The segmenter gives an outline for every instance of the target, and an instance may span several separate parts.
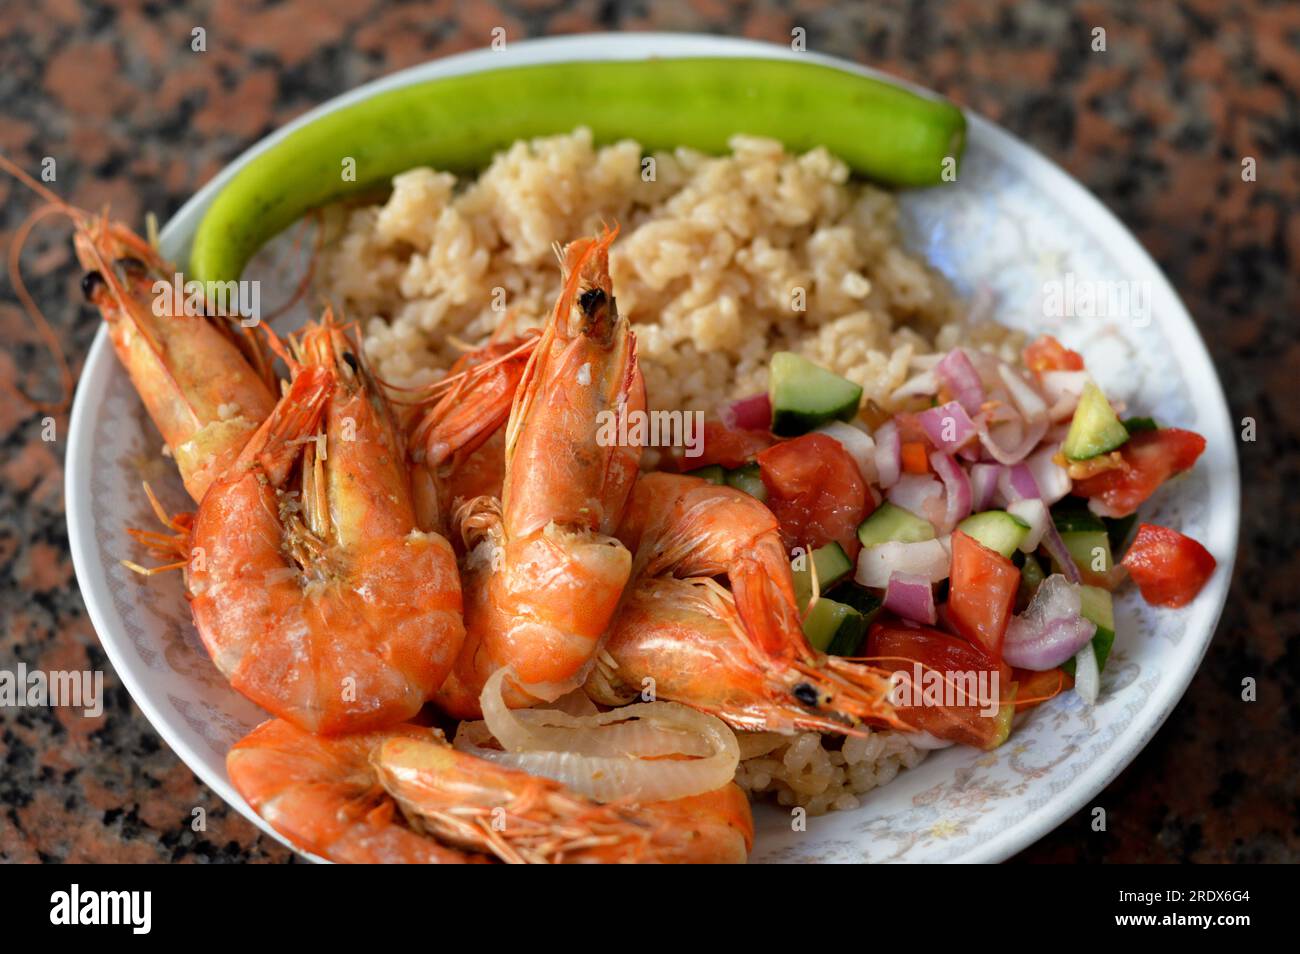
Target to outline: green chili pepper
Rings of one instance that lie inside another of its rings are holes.
[[[964,146],[966,120],[959,109],[946,101],[917,95],[888,83],[823,66],[779,60],[739,58],[687,58],[612,62],[590,61],[519,67],[448,77],[391,90],[328,114],[296,130],[244,166],[216,197],[195,234],[189,264],[190,275],[203,282],[236,280],[257,248],[312,209],[385,182],[398,173],[423,164],[461,173],[479,169],[516,140],[589,127],[598,143],[633,137],[649,151],[685,146],[709,153],[724,153],[733,134],[745,133],[776,138],[795,152],[822,146],[845,161],[854,172],[889,185],[924,187],[952,177]]]

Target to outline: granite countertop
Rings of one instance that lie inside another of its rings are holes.
[[[870,64],[940,91],[1027,139],[1085,184],[1138,235],[1182,294],[1214,356],[1236,419],[1254,418],[1258,439],[1240,444],[1244,512],[1236,578],[1217,636],[1187,694],[1156,738],[1095,803],[1109,807],[1110,831],[1094,834],[1084,811],[1019,856],[1024,861],[1192,862],[1295,861],[1300,855],[1297,729],[1300,717],[1300,494],[1300,404],[1294,397],[1300,374],[1300,195],[1300,6],[1286,2],[1198,0],[1159,4],[1026,2],[858,3],[701,0],[666,2],[367,3],[362,0],[262,3],[49,0],[0,6],[0,150],[30,170],[55,157],[57,192],[84,208],[111,206],[115,217],[138,224],[149,210],[162,220],[243,148],[308,108],[362,82],[430,58],[485,45],[497,25],[512,39],[604,29],[702,31],[788,42],[793,26],[806,28],[808,48]],[[69,557],[62,501],[67,414],[56,415],[52,440],[42,440],[43,415],[5,393],[0,411],[0,668],[104,669],[104,714],[91,720],[62,709],[0,709],[0,861],[286,861],[291,853],[258,832],[196,779],[159,738],[113,674],[87,617]],[[28,246],[23,271],[77,371],[99,322],[89,309],[75,307],[79,278],[64,231],[48,227]],[[6,282],[0,300],[0,379],[41,395],[58,394],[58,375]],[[34,202],[7,177],[0,178],[0,237],[6,247]],[[1244,676],[1258,679],[1258,703],[1239,700]],[[1241,181],[1241,160],[1257,159],[1257,182]],[[206,29],[207,52],[191,51],[191,30]],[[1092,29],[1107,32],[1107,52],[1091,52]],[[207,831],[190,830],[195,807],[207,811]]]

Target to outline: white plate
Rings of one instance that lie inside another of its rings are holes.
[[[1179,611],[1147,609],[1130,589],[1117,601],[1117,641],[1096,708],[1085,707],[1071,692],[1032,712],[1006,745],[992,753],[948,748],[867,797],[859,809],[809,820],[806,832],[793,832],[788,813],[762,805],[757,810],[756,861],[999,861],[1025,847],[1090,802],[1149,741],[1182,695],[1209,643],[1228,592],[1238,533],[1239,493],[1234,431],[1212,363],[1189,315],[1156,265],[1124,227],[1082,187],[1034,150],[978,116],[970,116],[969,146],[958,185],[904,195],[903,218],[909,241],[928,255],[966,293],[985,285],[998,295],[998,319],[1031,330],[1048,330],[1082,352],[1108,392],[1128,400],[1131,409],[1204,434],[1209,448],[1192,473],[1163,489],[1143,511],[1144,518],[1176,527],[1203,542],[1220,566],[1195,603]],[[175,574],[144,584],[117,561],[136,552],[124,526],[147,526],[151,518],[138,486],[146,475],[179,506],[185,501],[168,463],[156,459],[161,442],[100,329],[76,392],[67,462],[66,503],[73,560],[90,616],[116,671],[160,735],[211,788],[269,833],[230,785],[223,762],[227,747],[265,715],[226,686],[198,642]],[[336,98],[250,149],[190,200],[161,232],[166,255],[184,262],[193,232],[213,196],[239,167],[286,133],[317,116],[391,88],[440,76],[547,61],[658,56],[763,56],[802,59],[871,75],[872,71],[832,58],[742,40],[663,34],[585,36],[515,43],[502,52],[476,51],[409,69]],[[1152,321],[1144,328],[1131,321],[1043,319],[1043,284],[1072,272],[1079,279],[1139,282],[1151,295]]]

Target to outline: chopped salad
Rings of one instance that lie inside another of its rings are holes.
[[[940,740],[991,749],[1006,740],[1015,714],[1070,689],[1091,705],[1116,638],[1112,594],[1130,578],[1150,605],[1180,607],[1194,599],[1215,569],[1215,559],[1200,543],[1172,529],[1138,521],[1137,510],[1164,482],[1192,467],[1206,446],[1202,436],[1143,417],[1124,417],[1089,374],[1080,355],[1045,335],[1025,348],[1022,368],[966,348],[914,360],[918,373],[890,396],[893,414],[862,398],[862,388],[792,352],[774,354],[768,392],[735,402],[704,425],[703,457],[676,460],[680,469],[758,497],[774,512],[789,550],[805,635],[812,645],[827,653],[878,662],[902,673],[917,665],[933,671],[996,674],[1000,692],[994,710],[976,704],[901,707],[906,722]]]

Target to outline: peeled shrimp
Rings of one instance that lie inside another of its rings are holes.
[[[291,388],[230,470],[211,486],[196,515],[188,577],[194,621],[214,662],[233,687],[273,713],[311,731],[334,733],[385,727],[413,716],[445,678],[464,639],[459,582],[453,551],[444,537],[417,529],[404,448],[388,408],[347,335],[328,319],[302,333]]]
[[[608,231],[598,240],[579,240],[566,248],[564,289],[527,365],[514,398],[506,430],[504,454],[505,477],[502,498],[479,497],[461,504],[453,520],[469,551],[463,562],[466,640],[451,675],[434,700],[459,719],[479,716],[478,698],[489,675],[508,666],[515,675],[505,693],[508,704],[519,707],[552,700],[583,684],[599,641],[610,621],[631,569],[631,554],[614,536],[637,472],[640,449],[600,445],[598,426],[602,412],[644,407],[644,385],[636,367],[635,342],[626,320],[617,313],[608,270],[608,250],[615,233]]]
[[[585,688],[594,701],[617,706],[642,693],[684,703],[716,715],[732,726],[743,730],[854,732],[862,722],[900,725],[889,699],[889,674],[822,654],[809,645],[802,632],[789,562],[780,538],[777,520],[759,501],[740,491],[688,476],[652,472],[639,478],[618,536],[635,552],[633,579]],[[730,589],[723,588],[717,577],[725,577]]]
[[[450,748],[437,731],[404,724],[380,731],[335,738],[316,737],[284,721],[272,719],[232,747],[226,762],[232,782],[257,813],[298,848],[338,862],[453,863],[488,860],[533,863],[625,862],[704,863],[744,862],[752,843],[753,825],[746,795],[734,784],[696,797],[639,805],[603,805],[571,792],[559,784],[496,765]]]

